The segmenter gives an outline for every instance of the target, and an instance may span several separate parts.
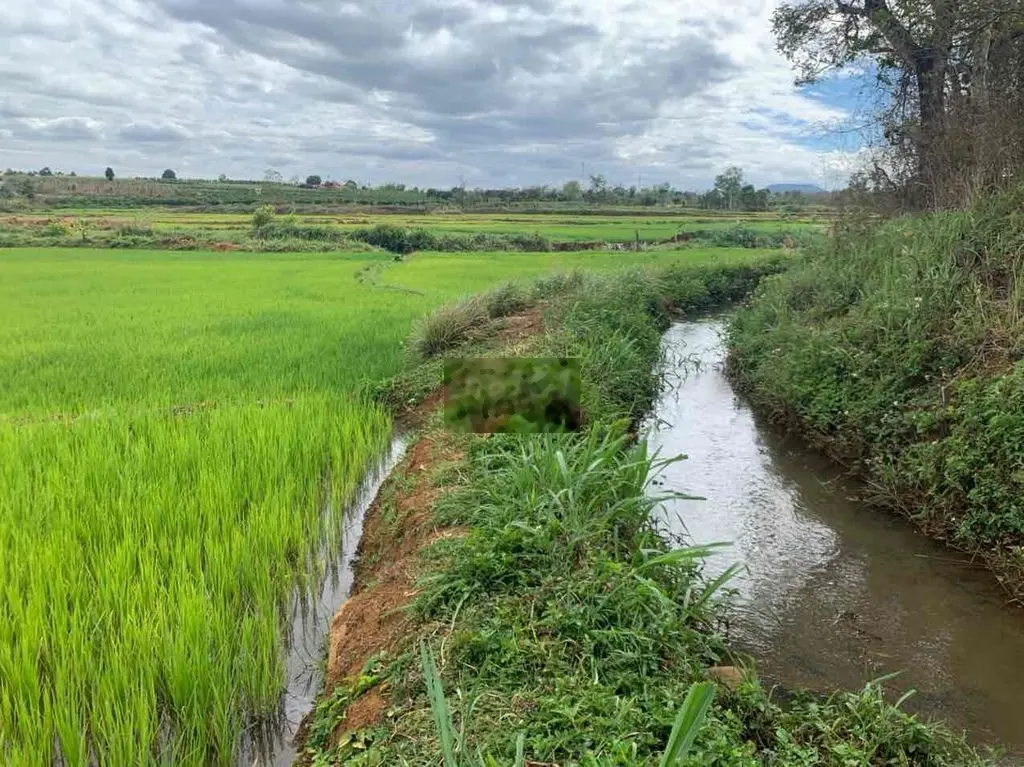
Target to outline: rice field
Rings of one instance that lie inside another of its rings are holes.
[[[538,234],[554,242],[590,241],[627,242],[639,237],[647,241],[667,239],[682,231],[718,231],[743,226],[760,234],[789,233],[822,229],[827,220],[809,215],[784,219],[772,213],[706,213],[648,214],[638,213],[618,216],[551,213],[506,213],[502,214],[434,213],[415,214],[383,213],[309,214],[295,216],[302,226],[327,226],[346,231],[388,224],[404,228],[422,228],[437,234]],[[243,213],[200,213],[158,208],[136,210],[63,210],[50,216],[0,215],[0,225],[14,226],[31,218],[76,218],[95,228],[115,228],[123,226],[143,226],[162,233],[181,233],[226,238],[252,230],[252,215]]]
[[[692,261],[754,260],[757,251],[721,249],[680,253],[421,254],[399,264],[379,253],[257,254],[91,250],[15,249],[0,251],[0,762],[13,765],[160,764],[187,765],[232,764],[244,729],[275,712],[283,683],[284,617],[294,589],[319,577],[327,554],[338,545],[340,513],[368,465],[385,449],[390,417],[357,394],[363,384],[397,372],[406,353],[402,345],[413,322],[438,304],[497,283],[580,266],[602,269],[685,258]]]

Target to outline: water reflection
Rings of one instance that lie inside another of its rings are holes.
[[[735,395],[722,372],[721,319],[675,325],[665,336],[666,350],[682,372],[663,394],[649,439],[665,458],[683,452],[689,459],[666,467],[659,479],[661,489],[702,496],[706,501],[674,500],[663,509],[666,524],[698,543],[729,541],[734,545],[713,556],[708,567],[714,575],[738,560],[747,567],[733,584],[739,592],[732,625],[738,647],[753,653],[768,681],[819,689],[856,688],[893,670],[904,673],[889,685],[895,690],[918,689],[908,708],[943,718],[981,742],[1002,742],[1024,757],[1024,611],[1008,608],[992,579],[964,559],[916,534],[906,523],[850,500],[856,491],[823,460],[773,435]]]
[[[352,566],[362,534],[363,524],[366,513],[384,482],[404,455],[407,447],[404,438],[396,437],[392,442],[389,451],[368,472],[344,512],[344,523],[338,548],[331,556],[325,575],[314,595],[297,593],[292,606],[288,652],[285,663],[288,684],[282,694],[277,716],[265,725],[250,729],[244,737],[237,762],[240,767],[292,767],[299,754],[294,739],[304,716],[313,709],[323,681],[323,667],[330,624],[334,616],[350,595],[354,578]]]

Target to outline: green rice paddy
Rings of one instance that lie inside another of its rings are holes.
[[[556,269],[608,269],[632,264],[755,260],[760,253],[746,249],[652,253],[478,254],[420,254],[398,264],[382,253],[270,254],[34,249],[0,250],[0,762],[14,765],[85,764],[232,764],[244,729],[275,710],[283,682],[284,616],[294,589],[319,575],[325,554],[338,544],[340,510],[389,439],[389,415],[357,395],[361,385],[398,372],[406,352],[402,345],[414,321],[439,304],[508,279],[523,279]]]
[[[820,230],[827,221],[810,215],[784,220],[774,214],[756,213],[723,214],[692,212],[669,215],[579,215],[555,213],[505,213],[501,214],[437,213],[410,214],[383,213],[308,214],[295,216],[301,226],[326,226],[348,231],[384,224],[413,229],[422,228],[437,234],[537,234],[555,242],[589,241],[626,242],[637,238],[647,241],[667,239],[683,231],[720,231],[742,226],[762,234],[787,233]],[[252,215],[245,213],[200,213],[158,208],[147,210],[63,210],[47,215],[0,215],[0,225],[13,225],[36,218],[78,219],[93,228],[115,228],[123,226],[144,226],[162,233],[187,233],[195,236],[214,237],[220,235],[226,239],[252,229]]]

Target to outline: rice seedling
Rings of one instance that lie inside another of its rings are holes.
[[[386,445],[388,420],[384,413],[335,397],[307,397],[288,403],[231,406],[185,415],[111,416],[65,424],[0,425],[0,578],[5,588],[0,604],[0,752],[12,764],[49,764],[55,756],[54,739],[68,764],[83,764],[90,748],[111,764],[137,763],[140,753],[177,764],[228,764],[247,717],[273,712],[283,684],[281,618],[295,584],[317,578],[324,565],[317,555],[337,544],[341,508],[368,464]]]

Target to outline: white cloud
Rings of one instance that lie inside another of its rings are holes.
[[[759,0],[713,3],[702,0],[426,0],[356,0],[345,3],[297,3],[286,0],[41,0],[0,5],[0,43],[8,54],[0,68],[6,91],[0,105],[0,165],[41,166],[96,173],[113,163],[120,175],[153,174],[170,165],[184,175],[259,177],[266,165],[278,165],[286,176],[316,172],[333,177],[450,186],[462,175],[471,184],[556,183],[579,174],[580,165],[626,184],[637,177],[691,187],[705,186],[724,164],[740,164],[754,181],[821,180],[849,156],[819,142],[821,126],[843,121],[848,114],[793,89],[791,69],[774,50],[768,21],[773,4]]]

